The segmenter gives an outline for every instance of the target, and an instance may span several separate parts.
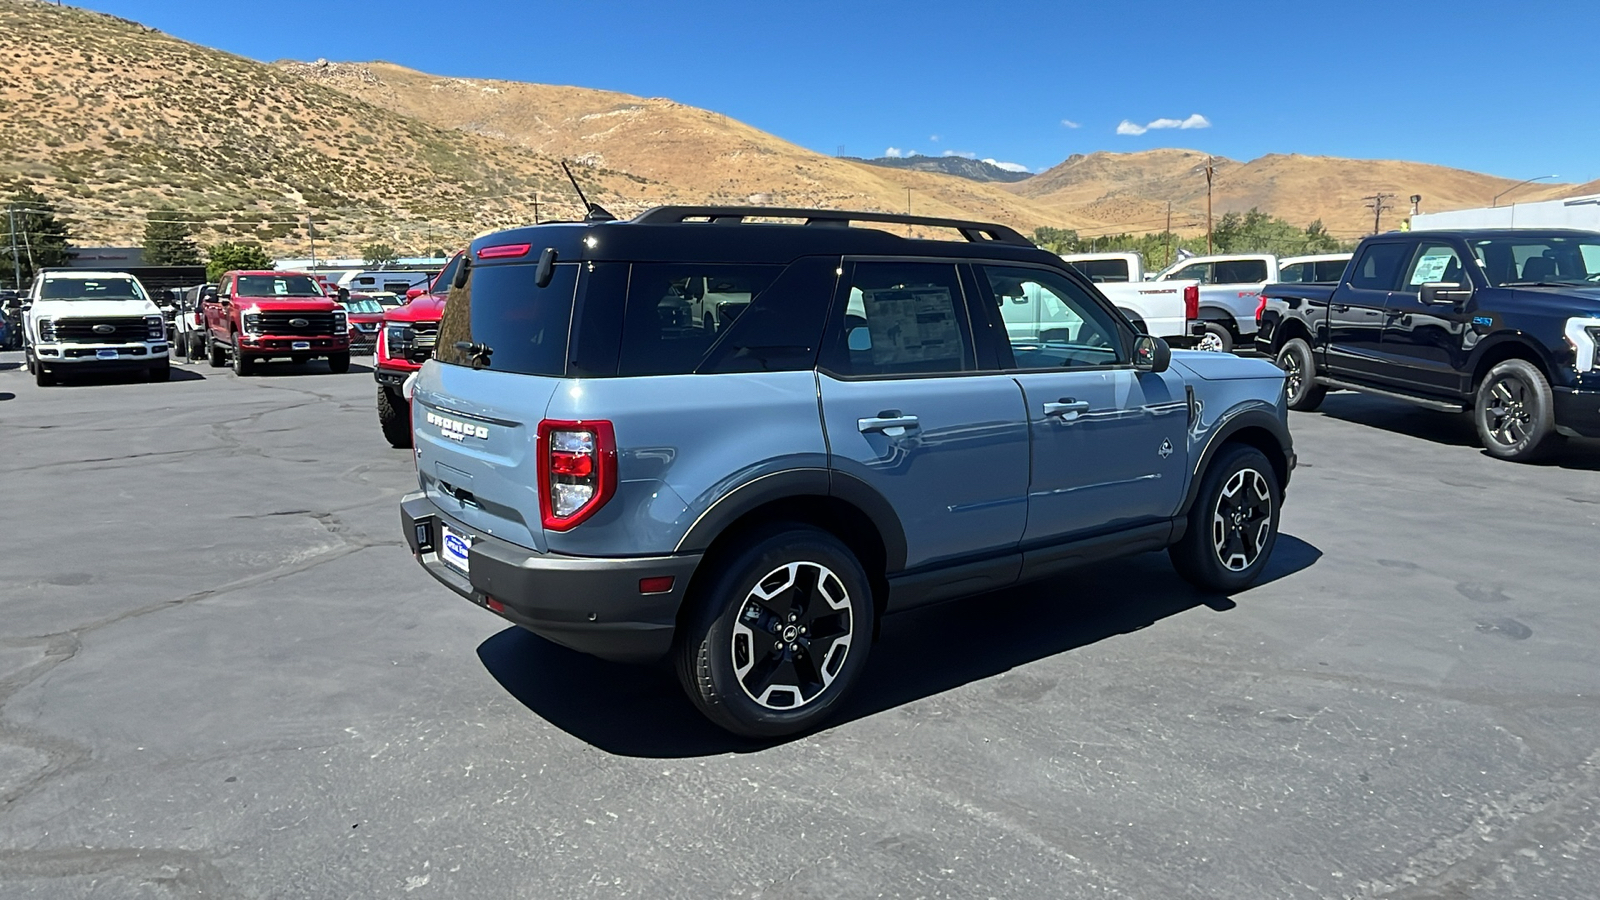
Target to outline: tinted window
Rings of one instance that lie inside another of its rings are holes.
[[[1296,263],[1280,267],[1279,282],[1287,284],[1305,282],[1308,271],[1311,267],[1312,263]]]
[[[1336,284],[1340,281],[1347,266],[1348,260],[1334,260],[1320,261],[1313,264],[1314,270],[1314,276],[1311,280],[1317,283],[1330,284]]]
[[[1130,280],[1128,260],[1120,259],[1107,259],[1105,260],[1091,260],[1071,261],[1067,263],[1093,282],[1126,282]]]
[[[776,277],[782,267],[703,263],[695,264],[635,264],[632,269],[625,308],[618,374],[625,376],[695,373],[718,337],[749,307],[754,296],[765,289]]]
[[[1404,290],[1418,292],[1421,285],[1428,283],[1462,283],[1465,277],[1458,252],[1449,244],[1437,242],[1424,242],[1420,246],[1408,269],[1407,275],[1403,282]]]
[[[1215,263],[1214,275],[1215,283],[1224,284],[1241,284],[1267,281],[1268,266],[1265,260],[1235,260],[1219,261]]]
[[[926,374],[969,371],[976,367],[962,302],[963,296],[955,266],[946,264],[863,262],[854,264],[844,310],[830,319],[827,366],[843,375],[881,375]]]
[[[458,253],[449,261],[445,267],[431,283],[429,287],[431,292],[447,293],[456,274],[460,267],[464,254]]]
[[[262,298],[279,296],[305,298],[320,298],[326,296],[314,278],[304,275],[242,275],[237,277],[235,295],[243,297],[258,297]]]
[[[1004,323],[1016,369],[1058,369],[1110,365],[1124,361],[1120,334],[1114,317],[1070,279],[1049,271],[1022,267],[982,266],[983,271]]]
[[[1579,237],[1530,232],[1525,235],[1491,238],[1471,241],[1471,246],[1490,282],[1497,286],[1522,283],[1589,284],[1600,281],[1600,235]]]
[[[564,374],[568,333],[579,268],[577,264],[558,264],[548,286],[541,288],[535,285],[536,266],[530,264],[474,266],[465,289],[452,291],[443,313],[435,356],[443,364],[473,366],[475,353],[456,344],[479,344],[490,351],[485,369],[524,374],[558,376]],[[475,357],[481,365],[486,358],[480,353]]]
[[[1397,289],[1402,267],[1409,261],[1411,245],[1400,243],[1379,243],[1369,245],[1361,255],[1349,281],[1352,287],[1363,289],[1388,291]]]
[[[711,373],[808,370],[815,366],[824,323],[837,280],[838,258],[806,258],[794,262],[769,287],[757,294],[743,312],[738,313],[714,346],[699,371]]]

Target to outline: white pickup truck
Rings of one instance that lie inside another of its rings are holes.
[[[1255,315],[1263,288],[1268,284],[1279,281],[1278,257],[1267,254],[1193,256],[1174,264],[1156,276],[1155,284],[1198,281],[1200,285],[1199,316],[1204,331],[1198,348],[1229,352],[1238,343],[1250,343],[1257,329]]]
[[[1187,345],[1196,333],[1200,287],[1199,281],[1154,283],[1146,281],[1142,256],[1135,252],[1098,254],[1067,254],[1060,257],[1086,277],[1142,331],[1181,346]]]
[[[165,317],[136,277],[126,273],[60,269],[45,269],[36,276],[24,306],[24,346],[26,366],[40,387],[50,385],[62,374],[136,370],[145,372],[150,381],[166,381],[170,376],[170,360]]]

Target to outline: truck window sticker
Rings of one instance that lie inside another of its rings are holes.
[[[1456,252],[1448,247],[1435,247],[1426,248],[1415,265],[1412,276],[1408,282],[1411,287],[1417,287],[1423,284],[1440,282],[1452,262],[1457,262]]]

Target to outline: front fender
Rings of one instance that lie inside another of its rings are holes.
[[[1278,407],[1259,399],[1238,403],[1209,423],[1204,422],[1204,408],[1191,412],[1190,446],[1202,448],[1191,456],[1194,460],[1189,477],[1189,486],[1178,515],[1187,515],[1197,498],[1203,477],[1216,454],[1230,439],[1247,431],[1259,434],[1264,432],[1276,449],[1277,457],[1268,452],[1269,459],[1279,473],[1281,486],[1286,487],[1296,461],[1285,413]]]

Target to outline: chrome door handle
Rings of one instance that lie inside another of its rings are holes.
[[[877,417],[858,418],[858,430],[864,434],[876,432],[885,433],[892,429],[908,430],[917,428],[919,424],[918,416],[901,414],[898,410],[888,410],[881,412]]]
[[[1070,398],[1065,398],[1056,402],[1047,402],[1043,404],[1043,414],[1048,418],[1059,418],[1068,419],[1075,418],[1080,414],[1086,412],[1091,408],[1088,401],[1077,401]]]

